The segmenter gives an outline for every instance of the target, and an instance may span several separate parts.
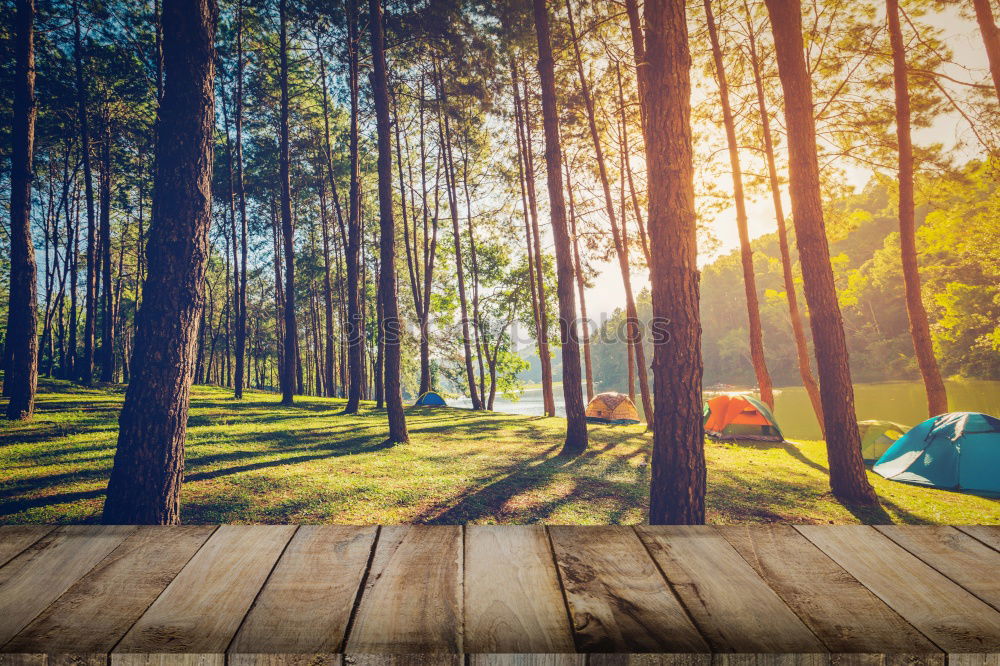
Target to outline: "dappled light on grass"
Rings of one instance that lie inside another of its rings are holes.
[[[641,426],[591,427],[590,448],[580,456],[559,456],[564,426],[562,420],[444,408],[406,408],[412,442],[385,447],[386,428],[384,412],[364,403],[358,415],[342,416],[343,400],[301,397],[293,408],[279,406],[277,395],[249,391],[244,402],[232,401],[227,390],[195,386],[189,422],[182,518],[186,523],[464,523],[633,524],[645,521],[648,502],[650,437]],[[718,523],[787,521],[799,523],[890,522],[972,523],[1000,522],[1000,501],[890,482],[869,473],[881,499],[882,510],[853,513],[832,497],[827,484],[825,451],[822,442],[733,444],[708,442],[708,521]],[[116,441],[121,392],[73,387],[61,382],[43,382],[34,423],[3,423],[0,438],[0,522],[96,522],[99,518]]]

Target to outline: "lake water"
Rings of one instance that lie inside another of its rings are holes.
[[[855,401],[858,420],[885,419],[912,426],[927,418],[925,395],[921,381],[855,384]],[[790,439],[819,439],[821,434],[804,387],[775,388],[775,416],[786,437]],[[955,411],[977,411],[1000,417],[1000,381],[976,380],[947,380],[946,384],[950,410]],[[541,416],[544,412],[540,387],[525,390],[520,400],[512,401],[497,396],[494,407],[499,412]],[[564,416],[565,412],[561,388],[557,386],[554,394],[557,415]],[[469,399],[456,399],[448,403],[457,407],[470,407]],[[640,412],[642,404],[636,404]],[[709,397],[715,393],[705,392]]]

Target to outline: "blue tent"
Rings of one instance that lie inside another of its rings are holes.
[[[1000,494],[1000,419],[980,413],[968,412],[954,412],[931,418],[916,426],[896,441],[877,461],[873,470],[887,479],[947,489]]]
[[[446,406],[446,402],[441,395],[434,391],[427,391],[418,397],[418,398],[414,404],[416,406]]]

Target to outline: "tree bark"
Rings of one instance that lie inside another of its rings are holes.
[[[977,21],[983,40],[995,88],[1000,100],[1000,31],[995,22],[990,0],[972,0]]]
[[[139,318],[132,369],[133,381],[129,383],[121,416],[117,450],[105,501],[103,519],[106,524],[177,524],[180,520],[180,494],[184,463],[184,445],[198,324],[203,307],[211,218],[211,183],[214,119],[214,40],[217,11],[214,0],[164,0],[163,13],[165,88],[157,119],[158,146],[153,211],[148,244],[148,271]]]
[[[87,265],[85,303],[84,348],[83,358],[77,363],[77,369],[81,383],[90,384],[93,378],[95,347],[97,286],[97,235],[94,205],[94,193],[90,152],[89,124],[87,106],[87,89],[84,77],[83,52],[79,11],[79,0],[73,1],[75,79],[77,103],[77,112],[80,134],[86,199],[87,229],[88,236],[86,253]]]
[[[866,477],[854,407],[854,396],[842,319],[837,298],[822,210],[811,84],[805,59],[802,33],[800,0],[765,0],[771,20],[785,109],[789,157],[790,189],[793,218],[818,367],[830,472],[830,483],[835,496],[846,502],[869,505],[878,503],[875,494]]]
[[[771,131],[769,114],[767,108],[753,26],[748,4],[744,1],[744,9],[747,17],[748,41],[750,60],[753,73],[762,133],[764,153],[767,165],[769,183],[776,219],[783,273],[783,281],[788,300],[789,314],[795,343],[799,373],[820,427],[825,436],[825,424],[818,382],[812,372],[809,349],[805,334],[802,315],[799,308],[797,291],[793,275],[793,267],[789,249],[785,219]]]
[[[911,116],[904,42],[900,25],[898,0],[885,0],[893,62],[893,78],[895,94],[895,112],[898,149],[898,199],[901,258],[905,299],[911,337],[926,393],[929,416],[934,416],[948,412],[948,404],[946,390],[934,353],[927,315],[922,298],[915,238],[914,161],[911,137]]]
[[[302,384],[297,380],[296,326],[295,307],[294,258],[294,231],[291,207],[291,192],[289,168],[289,109],[288,76],[287,11],[287,0],[280,0],[279,5],[280,20],[279,37],[280,120],[279,135],[279,169],[281,225],[285,267],[284,276],[285,282],[283,311],[284,325],[284,362],[281,377],[282,405],[292,405],[296,388]]]
[[[577,291],[580,302],[580,311],[582,343],[588,404],[594,398],[594,387],[590,339],[590,321],[587,313],[583,267],[579,246],[579,242],[570,167],[568,158],[565,166],[566,186],[569,209],[570,231],[572,239],[573,254]],[[495,367],[491,367],[491,374],[495,385]],[[491,405],[493,396],[496,391],[491,391]]]
[[[362,392],[364,379],[363,366],[364,327],[359,298],[359,259],[361,240],[360,195],[358,141],[358,125],[359,103],[358,97],[357,0],[347,0],[348,38],[346,48],[349,76],[350,116],[349,142],[350,162],[350,175],[348,235],[345,253],[347,286],[348,318],[347,324],[349,377],[348,398],[344,413],[357,413]]]
[[[701,330],[699,318],[699,274],[696,262],[696,224],[694,208],[692,149],[690,118],[690,65],[684,0],[647,1],[644,11],[648,92],[646,96],[647,140],[646,146],[649,184],[648,223],[653,261],[651,269],[654,351],[654,438],[651,468],[650,524],[703,524],[706,478],[701,387],[702,383]]]
[[[389,422],[389,442],[405,442],[410,439],[406,431],[406,419],[403,413],[403,396],[400,386],[400,338],[403,328],[400,321],[396,289],[396,233],[392,208],[392,149],[389,126],[389,86],[385,63],[385,36],[382,25],[382,0],[369,0],[368,6],[372,48],[372,89],[375,99],[375,123],[378,136],[378,175],[379,233],[379,291],[382,303],[382,331],[384,383],[383,390]]]
[[[112,258],[110,212],[112,189],[111,143],[112,137],[111,121],[105,113],[103,120],[103,140],[101,146],[101,162],[99,172],[100,228],[99,235],[100,239],[101,287],[101,304],[102,316],[100,356],[100,382],[112,382],[114,378],[114,337],[112,285]]]
[[[775,409],[771,378],[766,363],[752,251],[750,242],[741,167],[734,120],[730,104],[728,83],[719,38],[710,0],[703,0],[712,50],[732,173],[734,199],[749,328],[749,343],[751,359],[762,400],[771,410]]]
[[[29,419],[33,414],[37,380],[38,355],[36,293],[36,266],[31,233],[31,186],[36,111],[34,90],[35,74],[34,41],[34,0],[17,0],[14,29],[15,65],[12,134],[10,213],[11,224],[10,245],[10,288],[6,342],[7,372],[6,390],[9,396],[5,417],[12,420]]]
[[[535,28],[538,47],[538,68],[541,84],[546,167],[552,229],[556,253],[557,275],[557,293],[559,304],[562,345],[563,387],[567,424],[567,431],[562,453],[569,455],[579,455],[587,449],[588,438],[581,384],[581,367],[574,292],[575,285],[572,252],[567,226],[562,184],[562,163],[554,69],[546,0],[533,0]]]
[[[236,71],[235,132],[236,174],[235,182],[237,199],[240,215],[240,248],[239,273],[236,298],[236,312],[234,398],[238,400],[243,398],[243,390],[246,383],[245,374],[247,327],[247,275],[248,253],[248,225],[244,177],[242,128],[243,122],[243,0],[237,0]]]

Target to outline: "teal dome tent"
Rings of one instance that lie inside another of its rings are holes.
[[[427,391],[419,396],[414,405],[417,406],[445,406],[447,404],[441,395],[434,391]]]
[[[968,412],[954,412],[931,418],[916,426],[900,438],[877,460],[873,470],[887,479],[947,489],[1000,495],[1000,419],[980,413]]]

